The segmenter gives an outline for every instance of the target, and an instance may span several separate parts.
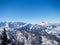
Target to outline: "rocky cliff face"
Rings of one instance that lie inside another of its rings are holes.
[[[0,27],[0,38],[2,34],[3,28],[5,28],[6,29],[7,37],[8,38],[13,41],[9,44],[12,45],[59,45],[60,43],[60,32],[59,34],[60,30],[60,26],[55,24],[45,23],[44,22],[39,24],[28,24],[20,22],[21,23],[17,22],[11,23],[12,22],[6,23],[7,22],[3,23],[0,23],[1,24]],[[1,38],[0,39],[0,44],[1,42]]]

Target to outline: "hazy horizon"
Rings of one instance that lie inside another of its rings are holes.
[[[20,22],[33,23],[47,22],[60,23],[60,0],[0,0],[0,22],[6,22],[4,21],[11,22]]]

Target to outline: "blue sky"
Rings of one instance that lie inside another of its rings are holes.
[[[60,0],[0,0],[0,22],[3,21],[8,21],[9,22],[14,21],[12,22],[17,21],[30,23],[38,23],[43,21],[44,22],[60,22]]]

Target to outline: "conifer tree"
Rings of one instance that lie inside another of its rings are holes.
[[[7,37],[5,27],[4,30],[2,33],[1,39],[2,41],[1,45],[7,45]]]
[[[2,32],[1,41],[2,39],[1,45],[7,45],[12,42],[12,40],[7,38],[7,36],[5,28],[4,27],[4,31]]]

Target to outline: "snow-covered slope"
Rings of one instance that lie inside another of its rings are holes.
[[[57,22],[57,24],[53,24],[46,22],[40,22],[40,24],[29,24],[21,22],[0,22],[0,37],[1,37],[3,29],[4,28],[5,28],[7,33],[7,37],[11,39],[12,41],[11,45],[14,44],[12,45],[17,45],[19,43],[20,45],[24,45],[22,44],[27,45],[59,45],[60,43],[60,23],[59,26]]]

